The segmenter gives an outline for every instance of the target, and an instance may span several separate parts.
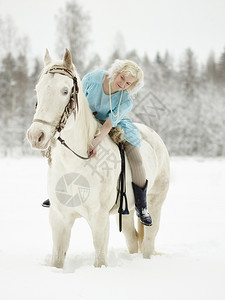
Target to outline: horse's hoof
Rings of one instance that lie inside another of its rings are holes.
[[[103,262],[95,262],[94,265],[94,267],[99,268],[103,267],[107,267],[108,266],[106,262],[102,263]]]
[[[57,263],[53,262],[52,265],[52,267],[59,268],[61,268],[62,269],[64,265],[63,262],[55,262]]]

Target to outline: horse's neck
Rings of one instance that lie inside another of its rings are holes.
[[[65,128],[62,132],[62,136],[71,147],[81,155],[85,156],[87,155],[87,151],[98,129],[98,124],[96,120],[93,116],[88,104],[87,100],[82,91],[81,93],[80,91],[78,101],[78,110],[75,117],[71,116],[68,121],[68,123]]]

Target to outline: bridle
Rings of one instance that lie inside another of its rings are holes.
[[[68,119],[72,113],[79,109],[78,102],[78,97],[79,89],[77,81],[77,77],[75,76],[74,75],[72,71],[62,66],[54,65],[48,70],[43,74],[47,74],[49,73],[53,74],[57,73],[59,74],[70,77],[73,81],[73,86],[71,92],[69,101],[65,107],[64,111],[58,123],[53,122],[49,122],[41,119],[34,119],[32,123],[37,122],[42,124],[51,126],[56,128],[55,129],[55,130],[52,137],[53,139],[55,135],[58,131],[60,133],[64,128]],[[81,156],[72,150],[60,136],[56,139],[61,142],[61,144],[71,151],[77,156],[82,159],[87,159],[90,157],[85,157]]]
[[[55,131],[53,136],[54,136],[56,132],[61,132],[64,127],[65,127],[67,120],[72,113],[76,110],[76,106],[78,109],[78,96],[79,90],[77,82],[77,77],[73,75],[72,71],[68,69],[61,66],[57,66],[55,65],[45,72],[45,74],[52,73],[52,74],[56,73],[70,77],[73,81],[73,86],[71,92],[70,98],[68,104],[67,104],[61,117],[59,122],[55,123],[56,122],[49,122],[44,120],[38,119],[34,119],[33,122],[37,122],[54,127],[55,127]]]

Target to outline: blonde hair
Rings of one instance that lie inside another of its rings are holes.
[[[130,75],[134,77],[135,81],[127,90],[130,94],[134,94],[138,92],[139,89],[143,87],[144,83],[144,75],[142,69],[134,62],[130,60],[122,60],[116,59],[109,69],[108,72],[108,77],[110,82],[113,82],[116,77],[119,73],[121,73],[125,75]]]

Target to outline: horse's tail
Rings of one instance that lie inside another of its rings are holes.
[[[138,242],[140,251],[142,251],[142,245],[144,237],[144,225],[141,223],[139,217],[138,220]]]

